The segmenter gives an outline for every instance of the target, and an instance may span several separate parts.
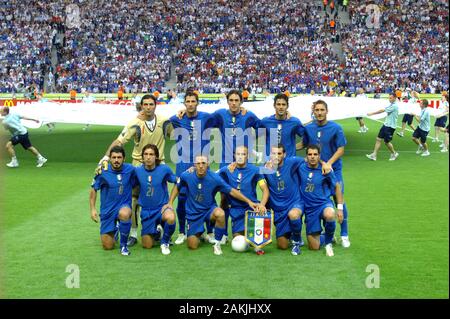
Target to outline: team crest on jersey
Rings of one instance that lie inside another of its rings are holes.
[[[310,172],[308,176],[309,179],[312,179],[313,175],[313,172]]]
[[[180,183],[180,177],[177,177],[177,183]]]
[[[321,131],[318,131],[317,133],[317,137],[320,138],[321,136]]]
[[[117,180],[120,181],[122,180],[122,178],[121,174],[118,174],[117,176]]]
[[[275,176],[280,177],[280,173],[277,169],[276,174],[277,175]]]
[[[202,189],[202,185],[200,182],[198,185],[198,189],[201,190]]]
[[[151,183],[152,183],[152,177],[150,174],[148,177],[148,182]]]
[[[282,124],[280,124],[282,123],[278,124],[278,130],[281,130],[282,128]]]

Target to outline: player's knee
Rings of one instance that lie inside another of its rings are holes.
[[[197,249],[199,245],[199,241],[197,237],[195,236],[189,236],[187,240],[187,245],[189,249],[193,250]]]
[[[301,210],[296,209],[292,209],[294,210],[289,211],[288,215],[291,220],[299,219],[302,213]]]
[[[128,208],[124,208],[119,211],[119,219],[122,221],[126,221],[130,220],[131,216],[131,210]]]
[[[146,236],[142,236],[142,247],[146,249],[151,249],[153,246],[153,239],[148,235],[144,235]]]
[[[324,219],[328,222],[333,221],[335,218],[335,213],[334,209],[333,209],[329,208],[331,209],[326,209],[324,212]]]
[[[107,241],[103,241],[102,244],[104,250],[110,250],[114,249],[114,243],[112,242]]]
[[[320,248],[320,242],[316,241],[309,241],[308,244],[308,248],[311,250],[319,250]]]
[[[221,220],[225,218],[225,214],[224,210],[220,208],[217,208],[215,209],[213,214],[216,219],[217,220]]]
[[[277,240],[277,247],[280,249],[284,250],[288,249],[289,245],[289,242],[287,238],[283,237],[279,237]]]
[[[164,214],[164,220],[169,224],[174,224],[175,222],[175,213],[174,215],[173,211],[166,210],[166,212]]]

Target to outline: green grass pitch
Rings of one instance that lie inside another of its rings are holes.
[[[204,244],[196,251],[189,251],[185,245],[172,247],[172,255],[162,256],[159,247],[146,251],[139,245],[131,248],[131,257],[120,256],[118,249],[103,252],[100,243],[98,225],[90,221],[88,198],[94,168],[108,145],[120,132],[121,128],[95,126],[84,132],[81,125],[58,125],[54,132],[48,134],[45,128],[30,131],[31,141],[49,160],[44,168],[35,168],[35,158],[16,147],[21,167],[7,170],[4,164],[10,159],[3,156],[0,162],[2,169],[2,199],[0,277],[2,298],[354,298],[448,298],[449,284],[448,270],[449,250],[448,154],[441,154],[436,143],[430,143],[432,156],[425,158],[416,155],[409,131],[403,139],[395,135],[393,143],[401,154],[397,161],[389,163],[387,150],[383,145],[377,161],[372,163],[364,155],[372,150],[376,134],[381,124],[367,119],[370,130],[365,136],[357,133],[357,122],[353,119],[341,121],[348,141],[344,161],[345,196],[349,210],[349,231],[352,244],[348,250],[335,245],[335,258],[326,257],[324,251],[312,252],[304,248],[301,256],[292,256],[289,251],[279,251],[273,243],[267,247],[265,256],[258,256],[251,252],[235,253],[227,243],[222,256],[214,256],[210,244]],[[68,265],[78,265],[80,288],[66,288],[66,280],[70,273],[66,271]],[[380,288],[369,288],[365,285],[370,272],[366,271],[369,265],[379,266]],[[128,155],[132,146],[128,144]]]

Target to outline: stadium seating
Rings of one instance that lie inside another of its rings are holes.
[[[66,27],[55,73],[56,92],[68,92],[73,88],[80,91],[114,93],[123,85],[125,92],[164,92],[172,71],[176,75],[178,92],[193,87],[203,93],[219,93],[231,88],[247,88],[252,94],[267,91],[274,93],[288,91],[292,93],[322,92],[330,89],[330,83],[338,89],[353,92],[360,86],[368,92],[387,92],[394,88],[410,88],[430,93],[448,90],[448,1],[375,0],[370,2],[380,7],[380,29],[367,28],[367,22],[372,16],[365,1],[349,1],[350,24],[341,24],[338,18],[334,30],[330,30],[328,18],[323,12],[322,1],[226,0],[169,0],[149,3],[144,1],[130,0],[118,2],[85,0],[75,2],[80,8],[80,24],[76,27]],[[61,1],[36,1],[0,0],[0,92],[15,92],[34,83],[42,91],[45,76],[51,65],[52,40],[55,33],[55,17],[64,21],[66,7]],[[339,33],[344,55],[339,57],[332,48],[336,29]],[[341,11],[337,7],[334,16]]]

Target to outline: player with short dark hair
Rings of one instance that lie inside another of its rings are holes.
[[[285,147],[281,144],[272,146],[271,151],[270,165],[264,170],[264,174],[270,193],[268,206],[274,211],[274,224],[276,228],[277,245],[279,249],[286,250],[289,246],[289,239],[291,239],[293,244],[291,253],[298,256],[301,252],[300,246],[301,242],[301,238],[303,203],[302,203],[298,186],[299,181],[296,172],[298,167],[305,160],[295,156],[287,157]]]
[[[41,155],[39,151],[31,144],[29,137],[28,132],[24,125],[20,121],[21,119],[34,121],[38,123],[38,120],[15,114],[10,113],[10,108],[5,106],[1,108],[2,122],[5,128],[9,130],[12,136],[10,140],[6,143],[6,148],[11,157],[11,161],[5,165],[11,168],[19,167],[19,165],[14,148],[14,145],[21,144],[24,149],[29,151],[35,155],[37,159],[36,167],[41,168],[47,161],[47,159]]]
[[[275,114],[261,120],[261,126],[265,128],[266,132],[266,148],[265,153],[267,159],[270,155],[272,146],[279,144],[283,144],[285,148],[287,157],[296,156],[296,136],[302,137],[305,131],[304,127],[299,119],[295,117],[288,117],[289,99],[287,95],[283,94],[277,94],[274,98],[274,102]]]
[[[305,127],[305,133],[303,141],[304,146],[312,144],[320,146],[320,157],[323,162],[321,166],[324,173],[328,173],[332,169],[341,186],[342,193],[344,193],[343,164],[342,157],[345,151],[345,147],[347,143],[342,127],[337,122],[327,120],[328,110],[328,106],[326,102],[322,100],[318,100],[313,103],[313,110],[315,121]],[[344,219],[340,226],[341,245],[345,248],[351,247],[350,246],[348,227],[348,210],[345,202],[343,206]],[[336,205],[337,203],[337,198],[333,198]]]
[[[261,159],[263,153],[256,152],[256,136],[253,135],[252,129],[257,130],[260,125],[260,120],[255,114],[242,108],[243,99],[240,91],[236,90],[231,90],[226,94],[227,100],[228,108],[223,108],[216,111],[212,114],[214,121],[214,127],[218,128],[221,134],[221,147],[222,155],[219,167],[222,168],[233,162],[237,145],[243,145],[247,147],[247,156],[248,150],[257,157],[257,161]],[[230,212],[229,207],[229,203],[225,195],[221,193],[221,207],[225,213],[226,234],[222,240],[222,243],[225,243],[228,237],[228,219]]]
[[[134,146],[132,154],[132,165],[137,166],[142,165],[142,148],[148,144],[153,144],[157,146],[160,151],[160,160],[164,162],[165,136],[170,134],[173,129],[169,122],[166,118],[156,115],[157,98],[150,94],[145,94],[141,99],[141,110],[136,118],[130,121],[123,129],[119,136],[111,144],[106,152],[105,156],[99,161],[99,168],[103,162],[108,161],[108,154],[113,146],[117,145],[122,146],[132,140],[134,141]],[[137,242],[137,233],[139,214],[137,204],[137,200],[139,193],[137,189],[134,189],[132,197],[132,226],[128,246],[134,246]]]
[[[135,168],[136,176],[140,191],[138,200],[138,204],[141,208],[140,216],[142,228],[141,233],[143,248],[152,248],[159,234],[157,229],[159,224],[164,224],[164,232],[161,241],[161,252],[165,255],[170,254],[169,243],[172,235],[175,229],[175,215],[172,209],[161,210],[167,202],[169,197],[167,182],[176,183],[176,178],[169,166],[160,163],[158,147],[153,144],[148,144],[142,148],[142,154],[143,164]]]
[[[115,234],[117,231],[117,220],[119,220],[119,225],[118,230],[120,233],[120,251],[122,255],[130,255],[127,245],[128,238],[131,226],[131,220],[132,190],[135,177],[135,172],[134,167],[130,164],[124,163],[125,157],[125,152],[122,146],[115,146],[111,148],[109,155],[110,160],[108,164],[103,166],[92,182],[90,194],[89,198],[91,218],[94,222],[98,222],[97,210],[95,206],[96,205],[97,191],[101,190],[100,199],[100,228],[101,240],[104,250],[110,250],[114,248],[115,240]]]
[[[198,111],[197,109],[199,102],[198,94],[189,90],[185,93],[184,100],[185,110],[180,117],[174,115],[169,119],[174,128],[174,137],[176,141],[176,147],[178,158],[176,164],[176,176],[180,177],[182,173],[194,165],[195,154],[208,153],[209,141],[209,135],[204,132],[214,126],[214,121],[209,113]],[[178,218],[178,222],[179,232],[178,237],[175,241],[175,244],[181,244],[187,239],[185,225],[186,227],[186,211],[185,207],[186,199],[186,193],[184,187],[179,190],[178,202],[176,211]]]
[[[309,248],[313,250],[318,250],[324,244],[327,256],[333,256],[334,254],[332,246],[332,242],[336,225],[334,205],[330,198],[333,194],[337,199],[338,218],[340,223],[344,220],[343,207],[343,196],[341,190],[341,186],[333,171],[323,175],[320,160],[320,147],[316,145],[310,145],[306,147],[306,162],[301,164],[298,169],[298,173],[300,178],[300,190],[304,205],[304,209],[306,230]],[[320,235],[322,228],[321,224],[323,220],[325,231],[324,237]]]

